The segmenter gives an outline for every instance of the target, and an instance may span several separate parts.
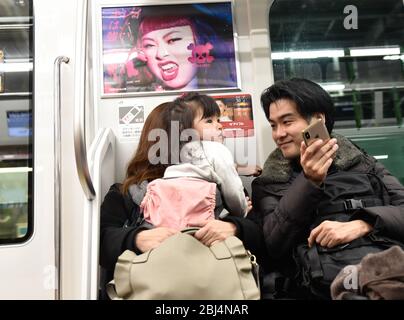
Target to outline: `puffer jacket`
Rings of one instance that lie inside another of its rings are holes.
[[[319,187],[307,179],[298,163],[285,159],[280,150],[276,149],[268,158],[265,163],[262,175],[254,180],[252,184],[252,200],[254,209],[253,218],[262,226],[267,250],[273,268],[287,273],[294,272],[292,256],[293,250],[298,244],[306,242],[310,232],[310,225],[314,221],[319,201],[324,197],[324,185]],[[371,224],[374,228],[373,232],[400,241],[404,242],[404,188],[397,179],[388,172],[383,165],[357,147],[345,137],[335,134],[339,147],[333,164],[329,171],[336,170],[351,172],[368,172],[372,170],[381,177],[389,196],[389,205],[370,207],[363,209],[352,215],[351,220],[361,219]]]

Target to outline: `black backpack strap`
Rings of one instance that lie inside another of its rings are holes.
[[[380,205],[388,205],[390,202],[390,198],[387,187],[383,181],[383,177],[382,177],[375,172],[375,166],[370,174],[371,176],[375,177],[378,182],[380,189],[380,194],[378,195],[381,200],[382,198],[382,204]]]
[[[291,279],[285,276],[282,273],[274,271],[276,272],[271,272],[265,275],[263,279],[262,294],[262,299],[276,299],[283,298],[287,297],[291,284]]]
[[[321,265],[320,259],[317,248],[317,243],[310,248],[309,249],[307,253],[311,269],[310,272],[313,279],[323,277],[323,271]]]
[[[321,206],[317,210],[318,214],[324,216],[322,215],[327,215],[337,213],[351,213],[359,209],[368,207],[383,206],[385,202],[379,199],[375,198],[376,199],[369,199],[365,200],[357,199],[347,199],[337,203]]]

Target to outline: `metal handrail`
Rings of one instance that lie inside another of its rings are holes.
[[[99,134],[90,148],[93,150],[92,157],[90,161],[94,184],[98,197],[91,202],[91,207],[87,208],[91,211],[86,211],[89,223],[87,224],[88,229],[84,231],[88,234],[86,246],[82,246],[87,250],[83,257],[85,262],[87,278],[82,278],[86,280],[86,299],[96,300],[98,296],[99,282],[99,250],[100,228],[100,209],[102,201],[102,193],[103,187],[114,184],[115,152],[115,137],[111,128],[99,129]]]
[[[96,195],[91,177],[89,172],[85,139],[86,130],[85,125],[85,109],[86,89],[86,85],[85,81],[86,77],[86,63],[87,41],[87,24],[88,2],[87,0],[81,2],[82,6],[82,19],[79,23],[76,42],[77,46],[76,56],[75,95],[74,120],[74,145],[77,173],[84,193],[89,201],[92,201]]]
[[[54,172],[55,177],[54,182],[54,204],[55,208],[54,225],[55,266],[55,274],[56,280],[55,297],[56,301],[60,299],[61,285],[61,67],[62,63],[68,63],[70,59],[64,56],[58,56],[54,62],[54,157],[55,161]]]

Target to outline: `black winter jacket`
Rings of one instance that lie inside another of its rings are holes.
[[[262,225],[270,262],[275,269],[287,273],[294,272],[292,256],[293,249],[299,244],[307,241],[310,231],[310,226],[314,221],[318,203],[324,195],[324,187],[319,187],[306,179],[299,164],[291,162],[284,158],[280,150],[276,149],[268,158],[264,165],[263,174],[252,182],[252,199],[254,210],[253,218]],[[385,206],[368,207],[359,211],[352,215],[351,220],[361,219],[371,224],[374,228],[373,232],[404,243],[404,188],[395,177],[390,174],[381,164],[354,145],[346,138],[335,134],[339,147],[332,168],[348,172],[367,172],[372,169],[380,176],[388,191],[390,204]]]

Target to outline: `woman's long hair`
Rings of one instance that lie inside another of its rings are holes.
[[[181,137],[184,130],[193,129],[194,120],[200,110],[203,118],[220,115],[220,110],[214,99],[206,95],[201,95],[195,92],[190,92],[183,95],[171,102],[162,103],[153,110],[146,119],[135,154],[129,162],[122,188],[122,192],[126,194],[131,184],[139,184],[146,180],[149,181],[163,177],[165,169],[169,166],[180,162],[180,155],[183,145],[195,138],[198,135]],[[167,139],[159,142],[168,144],[167,146],[156,148],[156,158],[160,161],[150,161],[151,149],[159,140],[149,138],[151,131],[157,129],[163,130],[161,133],[166,135]],[[187,139],[182,142],[182,138]],[[177,131],[172,129],[177,128]]]
[[[164,116],[166,110],[173,102],[167,102],[161,104],[154,109],[152,111],[147,118],[143,127],[138,146],[134,155],[127,166],[126,177],[122,186],[122,192],[126,194],[131,184],[139,184],[145,180],[150,181],[163,177],[164,172],[168,165],[163,163],[152,164],[149,159],[149,149],[157,142],[149,140],[149,134],[152,130],[157,129],[165,130],[169,133],[169,124]]]

